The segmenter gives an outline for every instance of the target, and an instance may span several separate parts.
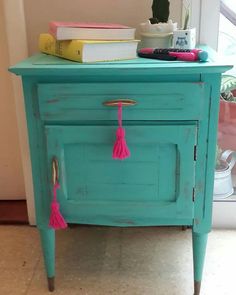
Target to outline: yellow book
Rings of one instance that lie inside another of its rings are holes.
[[[81,62],[109,61],[118,60],[133,59],[137,57],[137,48],[138,40],[111,41],[85,40],[67,40],[59,41],[55,39],[52,35],[48,34],[40,34],[39,41],[39,47],[40,51],[44,53],[53,55],[74,61]]]

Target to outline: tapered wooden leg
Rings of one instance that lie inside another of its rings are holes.
[[[200,294],[200,290],[202,277],[204,263],[206,250],[207,240],[208,234],[196,233],[193,232],[192,236],[193,240],[193,253],[194,273],[194,295],[198,295]]]
[[[54,291],[54,287],[55,267],[55,230],[51,229],[40,229],[40,233],[42,249],[43,253],[45,266],[48,280],[48,288],[50,292]]]

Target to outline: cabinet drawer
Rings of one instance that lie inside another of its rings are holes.
[[[130,99],[136,101],[135,105],[125,107],[123,111],[123,120],[197,120],[201,118],[204,104],[204,83],[198,83],[184,82],[178,83],[173,83],[82,83],[38,84],[39,108],[41,119],[45,121],[69,121],[92,120],[117,120],[117,108],[103,105],[104,102],[116,99]]]

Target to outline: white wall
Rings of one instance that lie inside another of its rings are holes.
[[[1,51],[0,58],[0,200],[9,199],[25,199],[25,194],[24,183],[19,141],[17,124],[16,109],[14,98],[14,91],[10,73],[7,70],[10,63],[11,55],[9,51],[8,41],[7,22],[4,3],[6,2],[0,1],[0,53]],[[15,46],[14,51],[18,51]],[[18,44],[17,39],[16,42]]]
[[[34,0],[24,0],[25,9],[26,23],[28,42],[28,47],[31,54],[38,51],[38,38],[39,34],[48,30],[48,22],[52,20],[63,21],[80,21],[107,22],[120,23],[135,27],[138,27],[140,23],[152,16],[151,6],[152,4],[152,0],[42,0],[38,1]],[[171,4],[171,10],[170,18],[175,21],[180,22],[182,6],[181,7],[182,0],[170,0]]]
[[[29,218],[30,224],[35,224],[34,199],[33,187],[32,183],[31,164],[29,153],[28,139],[25,114],[23,92],[20,77],[9,73],[12,83],[10,87],[14,94],[14,100],[15,104],[11,106],[11,112],[13,119],[17,121],[17,126],[15,138],[19,137],[20,147],[20,155],[19,160],[23,167],[24,181],[19,171],[13,169],[12,176],[7,175],[5,186],[8,184],[9,189],[15,188],[15,183],[19,182],[23,191],[22,196],[27,199],[28,216]],[[24,59],[28,56],[25,20],[23,0],[3,0],[4,24],[3,26],[6,34],[6,43],[8,54],[8,65],[13,65]],[[6,141],[8,145],[7,148],[7,153],[12,156],[11,149],[15,152],[19,152],[19,148],[15,145],[9,147],[9,142]],[[12,195],[13,200],[17,198],[18,195],[15,191]],[[21,168],[17,162],[18,168]],[[15,182],[11,182],[13,178]],[[7,73],[6,69],[3,70]],[[17,45],[17,51],[16,48],[16,43]]]

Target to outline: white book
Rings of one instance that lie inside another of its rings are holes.
[[[53,35],[57,40],[72,40],[76,39],[87,40],[131,40],[135,38],[135,28],[130,27],[118,24],[100,23],[87,23],[65,22],[49,22],[49,33]]]

